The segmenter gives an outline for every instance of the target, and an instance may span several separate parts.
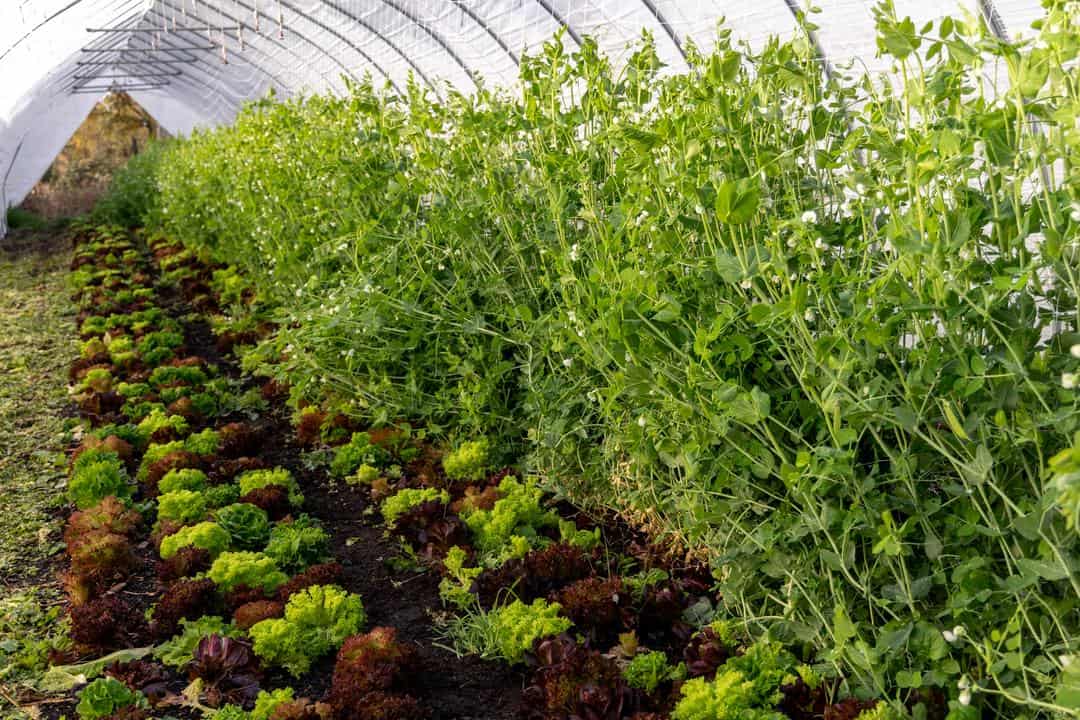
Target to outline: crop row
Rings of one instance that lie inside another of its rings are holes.
[[[84,662],[52,668],[54,681],[93,679],[80,693],[76,711],[82,719],[148,717],[151,712],[198,712],[219,720],[378,718],[407,720],[441,714],[414,696],[411,677],[422,668],[415,644],[399,641],[393,628],[381,626],[361,634],[367,616],[360,597],[340,586],[341,566],[328,562],[329,536],[318,521],[302,513],[304,491],[286,468],[265,466],[268,427],[258,417],[285,389],[272,380],[260,387],[233,376],[216,353],[233,349],[245,320],[214,312],[230,293],[257,316],[257,303],[233,269],[207,267],[177,244],[154,238],[149,262],[124,231],[104,228],[83,231],[73,262],[83,355],[72,367],[73,395],[92,427],[73,454],[67,494],[75,508],[64,534],[71,562],[65,581],[71,603],[69,659]],[[872,700],[840,699],[841,679],[822,676],[804,649],[749,636],[733,623],[714,620],[714,595],[702,566],[678,562],[613,520],[599,525],[567,504],[560,504],[510,468],[499,469],[488,441],[466,441],[444,454],[424,440],[425,432],[402,425],[362,431],[344,415],[307,405],[294,415],[296,442],[319,453],[343,492],[369,498],[374,518],[403,543],[409,563],[440,575],[439,594],[452,613],[438,620],[443,638],[459,652],[528,668],[523,714],[543,718],[817,718],[891,718],[889,706]],[[159,287],[210,314],[217,341],[192,329],[200,314],[175,319],[178,298],[163,298]],[[323,698],[295,698],[286,674],[308,688],[319,673],[332,675]],[[925,707],[941,708],[944,698],[927,696]],[[332,668],[319,658],[337,650]]]

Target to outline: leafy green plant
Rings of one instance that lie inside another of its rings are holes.
[[[260,508],[248,503],[234,503],[215,510],[213,514],[214,521],[228,532],[231,539],[230,545],[236,549],[251,550],[263,547],[266,543],[270,536],[270,523],[266,512]]]
[[[371,442],[371,436],[365,432],[357,432],[352,434],[349,442],[337,448],[330,465],[330,472],[337,477],[346,477],[352,475],[363,465],[381,466],[389,460],[387,451]]]
[[[209,720],[250,720],[251,714],[238,705],[232,704],[226,704],[214,711],[208,716]]]
[[[379,469],[374,466],[365,463],[360,465],[352,475],[348,476],[347,481],[351,484],[370,485],[378,479],[380,475]]]
[[[752,645],[743,655],[732,658],[719,668],[714,679],[694,678],[681,685],[681,697],[672,714],[673,720],[739,720],[744,717],[765,720],[781,720],[785,716],[774,709],[782,698],[781,685],[795,681],[797,672],[795,659],[778,643],[763,640]]]
[[[569,629],[573,624],[570,620],[559,615],[560,605],[538,598],[531,605],[515,600],[506,605],[487,611],[474,609],[450,620],[443,630],[445,638],[450,642],[457,653],[478,655],[487,659],[500,659],[515,664],[523,661],[525,652],[531,650],[536,639],[556,635]]]
[[[474,580],[482,574],[484,568],[464,566],[469,557],[463,548],[455,545],[449,549],[443,561],[444,577],[440,578],[439,589],[440,597],[444,602],[463,609],[475,604],[475,598],[470,591]]]
[[[175,350],[183,345],[184,339],[182,333],[165,330],[146,333],[136,344],[136,351],[144,363],[151,366],[168,361],[175,356]]]
[[[298,484],[286,468],[275,468],[274,469],[249,471],[239,477],[239,492],[242,497],[252,490],[273,485],[281,486],[288,491],[290,503],[296,508],[303,504],[304,498]]]
[[[180,549],[186,547],[195,547],[207,550],[213,557],[217,557],[227,550],[230,544],[231,538],[228,532],[218,524],[210,521],[205,521],[194,525],[184,527],[163,539],[161,543],[159,552],[162,559],[169,559]]]
[[[179,383],[185,385],[200,386],[206,383],[208,379],[207,372],[200,366],[159,366],[152,371],[148,379],[149,384],[155,388],[161,388],[165,386]]]
[[[543,493],[532,479],[522,482],[512,476],[506,476],[498,486],[501,496],[490,510],[482,509],[473,509],[463,513],[464,521],[474,536],[477,547],[485,554],[485,562],[493,566],[499,564],[506,556],[505,549],[512,545],[514,537],[528,541],[516,551],[519,555],[521,549],[527,550],[537,539],[537,529],[557,525],[559,519],[556,514],[541,507]]]
[[[83,510],[96,505],[107,496],[114,496],[124,501],[132,496],[133,488],[129,481],[126,470],[116,453],[102,449],[91,449],[82,453],[74,462],[67,489],[68,498],[78,509]]]
[[[656,691],[660,684],[670,680],[679,679],[685,677],[685,665],[672,666],[663,652],[655,651],[649,651],[635,655],[623,670],[623,676],[631,687],[641,689],[650,694]]]
[[[317,523],[306,515],[302,515],[292,522],[280,522],[274,525],[264,551],[279,567],[288,572],[293,573],[301,571],[309,565],[325,560],[329,552],[329,536]]]
[[[447,477],[453,480],[479,481],[483,479],[489,467],[489,441],[485,438],[477,441],[465,442],[446,455],[443,461],[443,466]]]
[[[209,456],[214,454],[218,451],[220,442],[218,433],[214,430],[209,428],[191,435],[184,441],[184,449],[197,455]]]
[[[384,500],[380,506],[380,510],[385,523],[389,526],[393,526],[394,522],[399,516],[417,506],[430,501],[436,501],[444,504],[449,502],[449,492],[435,488],[404,488]]]
[[[137,429],[144,442],[157,432],[166,429],[171,430],[175,436],[183,436],[189,431],[189,424],[183,416],[168,414],[163,408],[154,408],[138,422]]]
[[[149,708],[149,703],[145,696],[138,692],[130,689],[119,681],[113,678],[99,678],[88,684],[80,693],[76,711],[81,720],[99,720],[110,716],[126,707],[134,706],[145,709]]]
[[[250,720],[270,720],[276,708],[281,705],[293,701],[294,697],[294,692],[292,688],[287,687],[268,691],[261,691],[257,697],[253,708],[250,714]]]
[[[235,484],[224,484],[207,487],[203,492],[208,508],[217,508],[236,503],[240,496],[239,487]]]
[[[206,474],[200,470],[196,469],[183,468],[170,470],[159,480],[158,487],[160,493],[165,494],[180,490],[202,491],[206,488],[208,480]]]
[[[243,632],[218,616],[206,615],[193,620],[184,618],[179,621],[181,631],[169,640],[157,646],[154,650],[154,656],[164,664],[179,668],[186,666],[192,659],[200,641],[210,635],[218,635],[233,638],[243,637]]]
[[[273,559],[259,552],[234,551],[221,553],[214,561],[206,576],[223,590],[227,591],[241,585],[261,589],[268,593],[272,592],[288,580],[288,576],[280,570]]]
[[[345,638],[358,632],[365,622],[366,617],[360,597],[347,592],[336,586],[315,585],[291,595],[285,609],[285,617],[260,621],[249,629],[256,655],[268,664],[281,666],[296,677],[306,672],[313,660],[339,646]]]
[[[159,520],[171,520],[183,524],[196,523],[205,519],[208,511],[206,501],[202,492],[190,490],[176,490],[171,492],[161,494],[158,498],[157,515]]]

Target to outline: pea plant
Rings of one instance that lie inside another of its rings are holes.
[[[816,648],[819,665],[857,690],[914,707],[932,687],[949,694],[954,718],[1075,716],[1080,700],[1075,658],[1080,620],[1073,435],[1080,429],[1080,308],[1080,180],[1075,163],[1080,140],[1080,5],[1049,0],[1031,39],[1009,42],[995,36],[981,20],[948,18],[918,28],[886,1],[875,8],[879,50],[893,70],[880,78],[848,67],[825,72],[806,31],[753,48],[737,44],[723,28],[709,51],[689,48],[690,72],[665,75],[648,35],[617,68],[587,39],[571,53],[557,36],[521,64],[520,86],[514,93],[486,88],[438,102],[413,83],[402,98],[367,83],[351,86],[349,96],[254,102],[231,126],[193,134],[157,154],[156,195],[144,216],[179,239],[243,267],[275,310],[281,329],[248,357],[285,357],[276,370],[296,394],[376,423],[420,419],[432,435],[493,438],[492,456],[524,454],[547,486],[583,504],[610,508],[710,559],[722,603],[718,613],[752,630]]]

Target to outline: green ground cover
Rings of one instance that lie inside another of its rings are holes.
[[[66,240],[46,230],[33,233],[16,233],[0,243],[0,382],[0,610],[0,717],[17,716],[14,704],[21,682],[42,669],[51,638],[58,637],[61,596],[49,559],[61,549],[60,521],[53,511],[63,506],[64,459],[61,451],[67,403],[66,368],[76,353],[72,330],[74,313],[65,284],[69,255]]]

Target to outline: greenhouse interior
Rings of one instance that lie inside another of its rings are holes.
[[[1080,716],[1080,0],[1023,0],[4,0],[0,15],[0,718],[62,720],[1054,720]]]

